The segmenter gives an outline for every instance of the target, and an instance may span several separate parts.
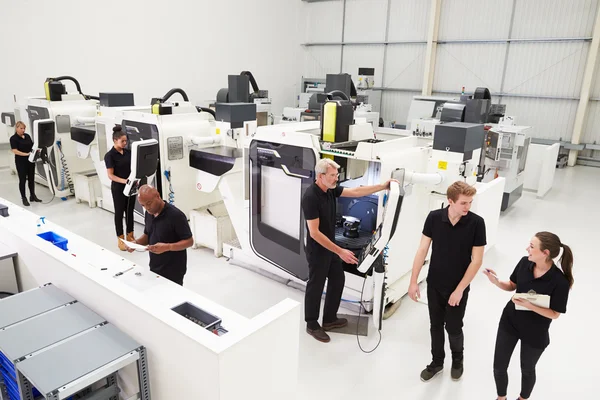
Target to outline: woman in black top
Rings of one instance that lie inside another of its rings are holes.
[[[136,200],[135,196],[127,196],[123,193],[129,176],[131,171],[131,151],[125,148],[127,144],[127,137],[120,125],[116,125],[113,129],[113,139],[114,147],[106,153],[104,159],[107,170],[108,176],[111,181],[111,189],[115,211],[114,218],[116,232],[118,239],[124,239],[123,224],[123,214],[126,214],[127,241],[134,241],[134,227],[133,212]],[[118,240],[118,248],[124,252],[127,248],[121,240]]]
[[[15,162],[19,180],[19,188],[22,200],[24,206],[30,206],[30,204],[27,200],[25,189],[25,182],[28,181],[28,183],[30,194],[30,201],[35,202],[40,202],[42,201],[35,196],[35,183],[34,179],[35,175],[35,164],[28,161],[28,159],[33,147],[33,142],[30,135],[26,134],[25,131],[26,126],[22,121],[18,121],[15,126],[15,133],[10,139],[10,143],[12,151],[15,155]]]
[[[569,291],[573,284],[573,255],[569,246],[562,244],[558,236],[549,232],[539,232],[533,237],[527,250],[528,256],[521,259],[510,277],[510,281],[500,281],[494,271],[490,269],[484,270],[490,281],[503,290],[550,296],[549,308],[537,306],[526,300],[513,297],[506,306],[501,317],[497,334],[494,361],[494,374],[499,400],[506,399],[508,380],[507,371],[511,356],[518,341],[521,340],[521,370],[522,374],[520,400],[528,399],[534,387],[536,378],[535,369],[536,364],[549,343],[549,329],[551,321],[566,312]],[[553,261],[563,250],[560,262],[562,270],[555,265]],[[518,310],[515,306],[525,307],[525,310]]]

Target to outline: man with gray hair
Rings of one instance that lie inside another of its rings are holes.
[[[345,188],[337,185],[339,175],[338,170],[340,166],[328,157],[318,161],[315,167],[316,179],[314,184],[307,189],[302,199],[302,206],[309,233],[306,246],[306,254],[309,265],[309,278],[306,286],[305,301],[305,320],[307,324],[307,333],[319,341],[326,343],[331,339],[325,331],[344,327],[349,323],[346,319],[338,318],[337,314],[345,282],[345,276],[342,261],[348,264],[357,264],[358,260],[351,250],[341,248],[335,242],[336,198],[341,197],[362,197],[389,188],[391,179],[384,184],[351,188]],[[321,298],[326,280],[328,280],[324,309],[322,326],[318,323]]]

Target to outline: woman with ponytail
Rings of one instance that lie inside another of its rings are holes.
[[[116,234],[118,238],[118,248],[123,251],[127,250],[127,246],[121,241],[124,239],[131,242],[135,241],[134,232],[134,209],[136,201],[136,196],[127,197],[124,193],[128,178],[131,172],[131,151],[126,148],[127,144],[127,136],[120,125],[116,125],[113,129],[113,140],[114,146],[106,154],[104,158],[108,176],[111,181],[111,189],[114,206],[114,219]],[[124,236],[123,223],[123,215],[125,214],[127,237]]]
[[[573,256],[570,247],[562,243],[557,235],[549,232],[539,232],[531,240],[527,250],[528,255],[520,260],[508,281],[500,281],[493,270],[485,268],[484,272],[492,283],[506,291],[521,293],[532,293],[550,296],[549,308],[540,307],[524,299],[513,297],[506,306],[500,320],[496,341],[494,361],[494,374],[497,390],[498,400],[506,399],[508,383],[507,369],[513,352],[518,341],[521,341],[520,357],[522,378],[520,396],[517,400],[526,400],[530,396],[536,381],[535,367],[544,350],[549,344],[549,328],[552,320],[557,319],[561,314],[566,312],[569,291],[574,281],[572,272],[573,264]],[[559,268],[553,263],[560,255]],[[526,310],[517,310],[516,305]]]

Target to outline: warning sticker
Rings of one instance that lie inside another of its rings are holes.
[[[447,170],[447,164],[449,164],[445,161],[439,161],[438,164],[438,169],[443,170]]]

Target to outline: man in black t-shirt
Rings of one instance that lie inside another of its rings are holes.
[[[309,232],[306,245],[306,254],[309,265],[309,278],[306,286],[305,301],[305,320],[307,324],[306,332],[317,340],[325,343],[331,341],[326,331],[333,329],[345,327],[348,323],[347,319],[337,317],[337,312],[340,304],[345,282],[344,270],[341,261],[350,264],[357,264],[358,260],[352,251],[339,247],[335,242],[335,232],[336,198],[341,197],[362,197],[389,188],[390,181],[380,185],[345,188],[337,185],[339,165],[332,160],[327,158],[319,160],[315,166],[316,180],[314,184],[307,189],[302,198],[302,207]],[[318,323],[321,299],[326,280],[328,280],[323,317],[323,327]]]
[[[178,284],[183,286],[183,279],[187,269],[187,256],[186,249],[193,245],[193,237],[185,214],[174,206],[163,201],[156,189],[144,184],[138,191],[138,201],[146,209],[144,234],[134,242],[141,245],[147,245],[150,253],[150,270],[155,273]]]
[[[445,355],[444,346],[445,339],[444,328],[448,333],[449,342],[452,353],[452,360],[451,376],[453,380],[459,380],[463,373],[464,334],[462,330],[470,284],[481,266],[486,242],[486,233],[484,219],[469,211],[476,192],[475,188],[462,181],[457,181],[447,188],[448,207],[431,211],[425,221],[422,238],[414,260],[410,286],[408,293],[411,299],[418,301],[420,294],[418,283],[418,278],[430,246],[432,250],[427,281],[427,294],[430,323],[432,363],[421,372],[421,380],[428,381],[442,372]]]

